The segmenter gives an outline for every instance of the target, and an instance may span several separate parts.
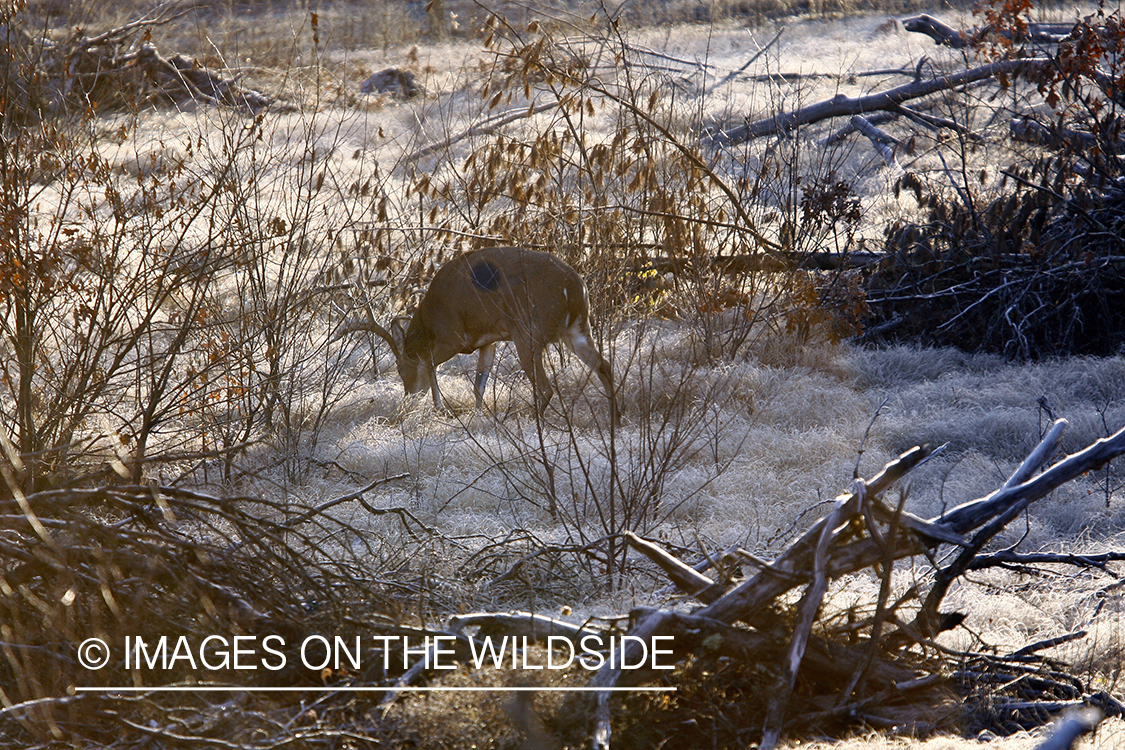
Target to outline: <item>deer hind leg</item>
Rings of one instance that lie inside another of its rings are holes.
[[[474,386],[476,401],[476,407],[478,411],[482,410],[484,393],[489,375],[494,362],[496,346],[494,343],[483,346],[479,350]]]
[[[517,340],[515,343],[519,360],[532,385],[537,410],[541,412],[551,400],[554,390],[548,378],[543,361],[544,347],[531,344],[525,341]]]

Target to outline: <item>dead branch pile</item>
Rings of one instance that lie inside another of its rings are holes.
[[[1089,179],[1074,187],[1072,168],[1060,157],[1041,161],[1031,169],[1006,173],[1017,185],[987,205],[977,206],[960,198],[946,199],[927,195],[920,181],[909,173],[898,181],[898,189],[913,190],[920,203],[929,206],[929,220],[924,223],[898,223],[886,232],[886,259],[880,262],[867,280],[868,326],[864,339],[873,342],[907,341],[930,345],[953,345],[969,351],[989,351],[1026,359],[1070,354],[1111,356],[1125,347],[1125,182],[1121,180]]]
[[[944,652],[932,640],[941,630],[956,626],[963,615],[939,611],[950,585],[970,567],[987,542],[1035,501],[1088,470],[1125,452],[1125,428],[1038,473],[1055,452],[1067,423],[1060,419],[1002,487],[984,498],[967,502],[927,521],[903,511],[904,492],[893,506],[884,500],[889,488],[930,455],[927,448],[911,449],[870,480],[856,480],[851,492],[838,497],[833,512],[816,523],[779,557],[736,585],[707,577],[649,543],[633,539],[636,548],[656,562],[682,592],[703,605],[689,612],[670,609],[637,610],[627,632],[645,641],[657,635],[676,635],[677,656],[696,662],[692,672],[742,697],[733,711],[765,749],[774,747],[783,734],[840,723],[923,732],[964,722],[991,723],[979,706],[995,707],[996,729],[1002,731],[1043,722],[1045,717],[1077,704],[1090,704],[1119,715],[1123,705],[1107,694],[1088,695],[1082,683],[1036,653],[1056,643],[1033,644],[1004,659]],[[879,597],[866,610],[835,619],[821,607],[831,581],[870,568],[882,581]],[[924,556],[933,561],[943,544],[955,550],[933,571],[931,588],[892,599],[891,575],[896,561]],[[609,692],[599,694],[594,731],[595,747],[610,747],[612,716]],[[600,688],[635,682],[637,675],[606,664],[591,683]],[[669,738],[664,747],[692,747],[697,728],[689,736]],[[632,641],[621,648],[624,664],[638,647]],[[942,695],[964,699],[968,713]],[[795,602],[786,594],[802,586],[805,590]],[[950,676],[951,658],[960,660],[960,667]],[[731,673],[743,679],[732,686]]]
[[[1080,705],[1119,715],[1122,703],[1108,693],[1093,693],[1062,664],[1039,653],[1085,633],[1030,644],[1009,655],[952,652],[934,642],[935,635],[958,624],[964,615],[941,610],[945,595],[964,572],[992,565],[1105,567],[1125,559],[1125,553],[1084,556],[981,552],[1006,525],[1057,487],[1125,453],[1125,428],[1042,471],[1057,450],[1067,424],[1060,419],[1001,488],[926,521],[903,510],[907,491],[889,496],[894,486],[932,453],[915,447],[837,499],[832,510],[771,562],[731,549],[691,567],[654,542],[626,533],[632,548],[681,592],[684,599],[663,608],[641,607],[617,621],[572,623],[522,611],[461,614],[439,629],[404,625],[403,602],[434,595],[422,582],[371,570],[404,569],[420,547],[452,545],[402,509],[370,508],[360,491],[309,508],[248,497],[222,499],[175,487],[129,486],[42,491],[25,497],[16,488],[0,499],[0,601],[5,644],[0,666],[0,744],[141,747],[158,738],[193,747],[231,746],[231,738],[255,738],[252,747],[410,744],[389,713],[401,688],[451,674],[433,667],[439,656],[463,666],[455,674],[477,686],[503,665],[481,666],[480,654],[509,638],[513,654],[600,643],[601,664],[556,679],[587,682],[597,698],[588,715],[579,696],[559,708],[566,716],[547,725],[528,701],[503,705],[520,732],[592,732],[597,747],[628,747],[698,747],[701,728],[720,746],[773,745],[785,734],[844,732],[860,726],[919,733],[944,729],[1014,731]],[[362,640],[362,666],[333,663],[311,669],[297,651],[318,635]],[[876,599],[842,609],[825,604],[826,592],[866,570],[880,583]],[[200,645],[209,636],[246,639],[247,659],[263,659],[258,669],[198,667],[192,659],[220,660],[224,650]],[[385,537],[329,516],[344,503],[358,503],[367,515],[396,516]],[[666,671],[622,669],[654,635],[666,638]],[[934,567],[904,594],[893,585],[897,564],[925,565]],[[86,650],[88,638],[99,638],[113,658],[100,670],[82,662],[100,653]],[[612,693],[604,689],[651,684],[677,687],[673,694]],[[129,638],[147,638],[146,663],[128,662]],[[302,689],[296,698],[262,691],[272,686]],[[1091,724],[1084,713],[1066,726],[1077,733]],[[205,688],[241,691],[237,698]],[[519,566],[542,556],[534,549]],[[271,635],[273,652],[260,650]]]
[[[16,14],[0,19],[0,37],[5,41],[0,47],[0,72],[5,83],[6,123],[27,124],[43,116],[85,111],[91,107],[102,109],[134,108],[154,103],[182,103],[194,101],[240,107],[256,112],[274,103],[270,97],[240,85],[237,80],[207,68],[185,55],[162,56],[153,44],[140,42],[152,27],[167,23],[182,14],[173,14],[167,11],[153,17],[141,19],[90,37],[80,28],[61,41],[45,35],[36,36],[23,29]]]
[[[927,15],[902,21],[907,30],[928,35],[940,46],[976,49],[987,61],[974,67],[924,75],[931,66],[925,57],[917,63],[913,81],[857,97],[844,94],[728,127],[710,134],[710,144],[725,149],[756,138],[784,134],[823,120],[845,117],[849,121],[824,140],[825,145],[837,144],[854,132],[865,135],[885,161],[901,174],[896,158],[913,147],[914,138],[895,138],[877,126],[897,119],[933,131],[952,131],[962,145],[985,143],[985,134],[955,120],[906,106],[915,100],[933,101],[935,94],[991,83],[1006,91],[1015,89],[1017,80],[1027,84],[1007,134],[1016,142],[1037,144],[1047,156],[1023,168],[1008,168],[1000,197],[983,198],[967,176],[946,172],[952,187],[937,195],[914,173],[900,176],[896,191],[914,192],[928,220],[896,224],[886,232],[885,258],[864,271],[868,311],[865,342],[907,342],[988,351],[1025,359],[1062,355],[1110,355],[1120,352],[1125,344],[1125,183],[1123,171],[1125,120],[1121,115],[1121,50],[1125,48],[1125,28],[1118,13],[1099,13],[1076,24],[1022,24],[1000,15],[987,15],[989,25],[960,32]],[[1043,121],[1043,112],[1052,112],[1049,124]]]
[[[1011,732],[1046,723],[1053,716],[1087,707],[1092,712],[1072,713],[1048,747],[1067,747],[1063,740],[1089,730],[1104,715],[1121,715],[1121,700],[1105,692],[1093,692],[1063,664],[1040,652],[1086,635],[1082,631],[1027,645],[1008,655],[956,652],[937,644],[934,637],[964,620],[964,613],[941,611],[947,592],[967,570],[1018,563],[1019,554],[983,554],[984,546],[1032,504],[1067,482],[1125,452],[1125,429],[1043,469],[1057,451],[1067,423],[1058,419],[1030,455],[998,490],[926,521],[905,511],[906,490],[889,504],[891,488],[932,454],[925,446],[909,450],[869,480],[856,479],[851,491],[837,498],[834,508],[773,561],[763,561],[734,548],[690,567],[656,543],[626,533],[630,546],[660,570],[685,597],[676,606],[636,608],[622,629],[591,623],[575,624],[528,612],[482,613],[453,617],[444,632],[465,658],[489,639],[523,639],[522,649],[574,647],[588,639],[600,642],[625,635],[587,684],[597,691],[591,720],[594,747],[696,748],[702,736],[717,747],[775,746],[783,735],[823,735],[866,727],[919,735],[939,730]],[[868,570],[880,583],[877,599],[841,611],[826,604],[825,596],[832,586]],[[643,663],[646,646],[660,639],[670,642],[676,671],[630,670],[620,665]],[[1026,556],[1022,564],[1087,566],[1125,560],[1125,552],[1093,560],[1078,555]],[[904,593],[892,583],[897,565],[929,560],[933,571]],[[676,693],[656,698],[607,690],[650,684],[676,687]],[[433,673],[421,659],[395,682],[399,687]],[[733,572],[748,566],[756,572],[744,578]]]
[[[859,131],[869,138],[878,150],[897,141],[875,127],[876,117],[881,122],[900,117],[934,131],[947,129],[975,139],[980,137],[952,119],[930,115],[906,106],[909,102],[993,80],[1008,86],[1013,77],[1022,77],[1041,85],[1044,94],[1050,89],[1042,84],[1060,69],[1078,68],[1073,64],[1074,48],[1087,36],[1113,50],[1113,42],[1104,42],[1107,36],[1120,35],[1120,27],[1108,22],[1105,27],[1084,22],[1078,25],[1032,24],[1024,30],[986,28],[959,32],[927,14],[902,21],[905,30],[929,35],[939,45],[956,48],[983,47],[998,37],[1008,45],[1016,43],[1034,45],[1033,49],[1004,55],[978,66],[950,72],[937,72],[927,77],[922,72],[933,65],[925,56],[915,64],[912,81],[884,90],[855,97],[840,93],[828,100],[817,102],[755,120],[747,117],[745,122],[710,133],[707,140],[713,147],[728,148],[760,137],[789,133],[801,127],[828,119],[844,117],[851,118],[849,126],[830,137],[828,143],[840,140],[851,132]],[[1078,76],[1102,91],[1109,101],[1121,103],[1120,82],[1097,63]],[[883,158],[893,164],[893,153],[886,151]],[[1058,51],[1049,48],[1065,42],[1071,43]]]

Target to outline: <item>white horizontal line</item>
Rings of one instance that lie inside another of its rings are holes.
[[[109,693],[194,692],[383,692],[391,691],[400,692],[676,692],[676,687],[531,687],[525,686],[509,687],[475,686],[459,687],[383,686],[300,687],[294,686],[267,687],[201,686],[163,686],[141,687],[132,686],[112,687],[75,687],[74,692]]]

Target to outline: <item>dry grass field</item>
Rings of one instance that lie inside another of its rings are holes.
[[[207,3],[149,33],[163,56],[182,52],[274,98],[276,105],[256,113],[206,102],[146,101],[71,113],[54,141],[5,141],[6,204],[26,207],[19,234],[33,250],[6,265],[1,374],[6,485],[13,496],[108,481],[177,486],[242,503],[278,523],[317,507],[342,530],[318,539],[317,553],[346,562],[387,590],[386,615],[404,624],[431,625],[465,612],[527,610],[581,622],[673,600],[657,573],[602,540],[627,530],[661,542],[691,564],[734,545],[770,560],[826,511],[836,496],[916,444],[942,447],[911,475],[904,508],[925,519],[1001,486],[1058,416],[1070,422],[1061,448],[1072,453],[1125,426],[1125,358],[1117,356],[1022,361],[956,349],[858,345],[856,314],[819,313],[810,275],[793,271],[683,277],[636,271],[638,258],[749,253],[759,237],[799,253],[878,247],[887,225],[923,214],[912,193],[894,189],[904,173],[920,175],[936,190],[959,174],[982,203],[1004,188],[1003,168],[1035,158],[1032,147],[1006,140],[998,110],[1025,104],[1026,92],[992,86],[943,93],[933,112],[959,118],[987,140],[972,144],[897,122],[884,127],[912,145],[890,165],[859,135],[826,146],[839,120],[720,151],[695,150],[700,134],[844,94],[854,96],[901,84],[924,56],[936,71],[966,65],[965,55],[887,21],[915,12],[906,6],[756,9],[720,2],[627,7],[614,25],[599,4],[505,5],[506,22],[488,21],[485,6],[445,1],[447,39],[435,40],[421,4],[390,0],[373,4]],[[375,335],[332,336],[343,317],[364,305],[386,321],[415,305],[436,264],[478,244],[498,241],[545,247],[570,260],[588,279],[596,341],[615,372],[621,425],[611,428],[604,391],[576,357],[550,349],[546,360],[558,393],[540,418],[512,346],[501,344],[482,413],[473,408],[474,355],[457,356],[438,370],[447,410],[437,411],[426,395],[405,399],[389,348]],[[1118,562],[1100,566],[1014,566],[971,573],[950,592],[945,604],[968,617],[936,640],[945,649],[997,654],[1084,629],[1087,635],[1048,651],[1094,690],[1125,694],[1125,614]],[[548,729],[531,733],[502,698],[414,696],[388,709],[385,743],[340,740],[336,747],[562,747],[582,740],[563,731],[571,704],[540,702]],[[1066,484],[1009,526],[991,548],[1080,554],[1125,553],[1125,481],[1116,463]],[[792,747],[951,750],[984,745],[1012,750],[1037,747],[1045,727],[1004,737],[951,724],[935,737],[906,738],[873,729],[830,741],[812,728],[788,741]],[[39,727],[15,705],[54,694],[16,677],[28,663],[11,654],[0,679],[0,737],[63,748],[75,737]],[[62,36],[82,22],[90,34],[143,16],[142,7],[31,4]],[[824,609],[842,614],[879,596],[880,579],[862,572],[833,582]],[[388,67],[413,73],[424,92],[412,98],[359,91],[362,81]],[[1125,728],[1117,717],[1075,747],[1106,750],[1125,745]],[[249,726],[234,726],[186,747],[257,746]],[[849,212],[810,214],[810,197],[836,184]],[[925,581],[929,566],[922,558],[895,575],[896,596]],[[1071,21],[1090,9],[1060,5],[1038,10],[1039,20]],[[952,25],[975,22],[966,10],[930,10]],[[317,720],[316,707],[301,705],[292,724]],[[694,175],[696,153],[707,158],[705,175]],[[39,337],[25,358],[28,325]]]

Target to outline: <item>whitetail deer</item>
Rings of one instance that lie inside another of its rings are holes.
[[[601,380],[609,399],[611,420],[617,421],[612,371],[591,340],[587,291],[584,281],[574,269],[550,253],[515,247],[493,247],[464,254],[442,266],[436,273],[420,305],[404,331],[401,323],[392,324],[390,331],[376,323],[369,313],[365,319],[350,318],[342,324],[336,335],[354,331],[370,331],[381,337],[392,349],[407,395],[432,390],[435,408],[443,408],[435,368],[459,353],[479,352],[475,381],[476,407],[480,409],[498,341],[513,341],[522,367],[531,381],[538,411],[545,407],[554,393],[543,364],[543,351],[552,342],[564,342]]]

